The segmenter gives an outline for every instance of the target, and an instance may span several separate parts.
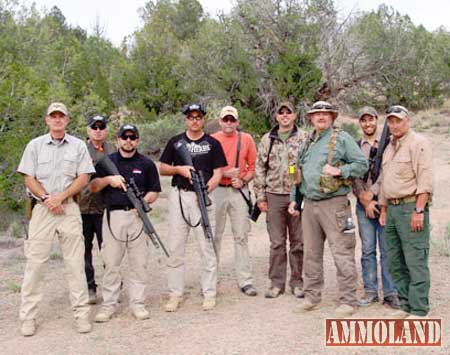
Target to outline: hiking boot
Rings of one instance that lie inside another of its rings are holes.
[[[94,290],[89,289],[88,291],[89,301],[88,299],[88,304],[93,305],[97,303],[97,298],[96,291]]]
[[[139,320],[144,320],[150,318],[150,314],[145,308],[143,305],[136,305],[132,307],[132,312],[136,319]]]
[[[92,328],[92,324],[89,322],[88,318],[76,318],[75,320],[75,324],[78,332],[81,333],[87,333],[91,332]]]
[[[241,288],[241,292],[248,296],[252,296],[252,297],[257,295],[257,291],[253,285],[249,284]]]
[[[169,300],[168,301],[165,306],[165,311],[168,312],[173,312],[177,311],[181,302],[182,302],[182,297],[176,296],[170,296]]]
[[[214,309],[216,305],[216,297],[214,296],[205,296],[204,299],[203,304],[202,306],[204,311],[208,311]]]
[[[23,321],[20,329],[23,336],[27,337],[28,336],[32,336],[35,334],[36,330],[36,323],[34,319],[30,319],[32,320],[27,320]]]
[[[297,313],[299,313],[300,314],[315,310],[319,308],[318,304],[314,304],[307,299],[305,297],[300,303],[298,307],[292,312]]]
[[[392,295],[384,297],[383,304],[393,309],[399,310],[401,308],[399,299],[397,295]]]
[[[292,288],[291,291],[292,293],[295,297],[300,299],[305,297],[305,296],[304,292],[302,288],[297,286],[297,287]]]
[[[355,310],[355,308],[347,304],[341,304],[340,306],[335,309],[335,316],[338,318],[343,318],[348,317],[354,314]]]
[[[283,292],[284,291],[274,285],[267,290],[265,294],[265,298],[267,298],[271,299],[276,298],[282,294]]]
[[[389,314],[389,317],[395,319],[403,319],[409,316],[410,314],[407,312],[401,309],[398,309]]]
[[[373,293],[366,293],[365,297],[359,300],[358,302],[358,306],[361,307],[367,307],[374,304],[378,303],[379,301],[378,295]]]
[[[113,307],[105,307],[103,306],[100,310],[95,317],[95,322],[101,323],[108,322],[112,317],[115,312],[115,311]]]

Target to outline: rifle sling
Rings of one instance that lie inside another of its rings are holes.
[[[195,228],[199,226],[201,222],[201,217],[199,220],[196,225],[191,224],[190,219],[189,221],[185,215],[182,203],[181,194],[181,190],[182,189],[178,188],[179,196],[179,203],[182,216],[183,220],[192,228]]]

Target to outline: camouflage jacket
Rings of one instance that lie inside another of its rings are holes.
[[[87,186],[82,190],[79,203],[80,211],[83,214],[103,214],[104,208],[103,200],[101,192],[93,193],[90,192]],[[88,141],[86,143],[93,163],[95,168],[96,163],[106,154],[107,155],[113,152],[113,147],[109,143],[105,142],[103,145],[103,151],[98,150]]]
[[[257,202],[266,201],[265,192],[277,194],[285,194],[289,195],[291,190],[292,179],[289,175],[289,167],[296,165],[297,154],[299,146],[307,137],[307,133],[296,126],[295,125],[290,135],[284,142],[279,138],[278,133],[279,126],[277,125],[270,131],[263,136],[259,145],[255,171],[254,186],[254,190]],[[268,161],[268,169],[266,170],[267,157],[269,152],[271,140],[273,140],[273,144]]]

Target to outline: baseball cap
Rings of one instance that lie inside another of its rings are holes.
[[[283,107],[288,108],[293,114],[295,111],[294,105],[291,102],[287,101],[283,101],[285,102],[281,102],[277,107],[276,112],[278,113]]]
[[[69,116],[68,110],[64,104],[59,102],[55,102],[53,103],[52,103],[48,106],[46,115],[48,116],[55,112],[60,112],[64,114],[65,116]]]
[[[377,112],[374,108],[369,106],[365,106],[360,110],[358,114],[359,120],[365,115],[369,115],[376,118],[378,117],[378,113]]]
[[[409,117],[409,112],[404,106],[398,105],[394,105],[390,107],[389,107],[386,113],[387,113],[386,119],[387,118],[391,116],[394,116],[400,119],[405,119],[403,118]]]
[[[194,104],[189,104],[184,106],[182,109],[182,113],[186,115],[193,111],[197,111],[201,113],[203,116],[206,115],[207,111],[205,107],[201,104],[197,103],[192,103]]]
[[[311,108],[307,113],[308,117],[311,114],[318,112],[331,112],[333,115],[334,120],[338,116],[338,112],[336,108],[331,104],[325,101],[318,101],[313,104]]]
[[[227,106],[223,107],[220,113],[220,119],[222,119],[227,116],[231,116],[238,120],[239,118],[238,112],[236,108],[232,106]]]
[[[93,127],[97,122],[103,123],[105,125],[107,124],[107,120],[106,117],[100,115],[96,115],[88,119],[88,125],[89,127]]]
[[[119,129],[117,133],[117,137],[120,137],[124,132],[129,131],[130,131],[136,134],[137,137],[139,137],[139,133],[138,129],[135,125],[131,124],[123,124]]]

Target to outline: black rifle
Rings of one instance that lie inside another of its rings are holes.
[[[380,174],[381,167],[383,154],[386,148],[390,141],[390,132],[386,119],[383,129],[379,142],[378,147],[375,152],[375,148],[371,148],[369,156],[369,169],[363,179],[364,182],[367,182],[370,173],[372,184],[376,182]]]
[[[144,194],[140,191],[133,178],[131,178],[129,182],[125,181],[126,189],[126,193],[128,198],[134,207],[137,211],[139,216],[143,223],[143,227],[145,232],[148,236],[154,246],[157,250],[162,249],[165,255],[169,258],[169,253],[160,239],[148,217],[146,213],[151,211],[150,205],[146,202],[144,198]],[[97,165],[103,169],[110,175],[121,175],[117,168],[115,164],[106,155],[98,161]]]
[[[212,203],[209,197],[207,192],[207,188],[202,171],[198,170],[195,170],[192,159],[191,155],[186,146],[186,142],[184,140],[180,140],[175,144],[175,148],[179,155],[184,165],[192,166],[191,173],[191,178],[193,187],[196,194],[198,202],[201,215],[200,223],[203,229],[205,237],[207,240],[211,241],[214,251],[217,257],[217,251],[215,243],[214,238],[213,232],[210,224],[208,215],[207,210],[207,206],[210,206]]]

